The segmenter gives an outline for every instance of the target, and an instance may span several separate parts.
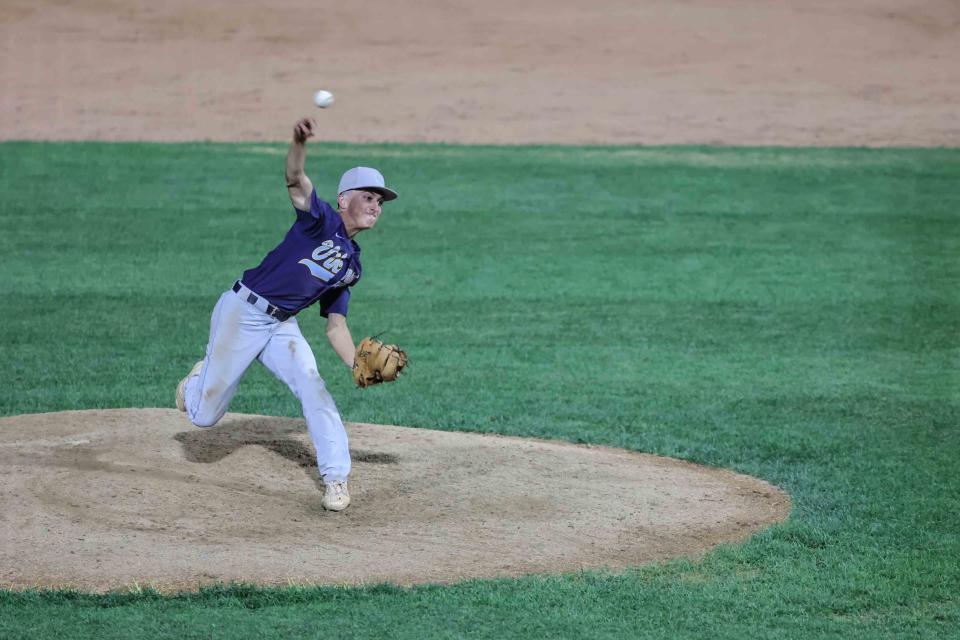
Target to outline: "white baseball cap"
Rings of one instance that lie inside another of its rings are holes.
[[[386,187],[384,178],[380,172],[375,169],[367,167],[355,167],[345,172],[339,181],[338,195],[351,190],[360,189],[372,191],[381,194],[384,201],[388,201],[396,199],[399,195],[394,191]]]

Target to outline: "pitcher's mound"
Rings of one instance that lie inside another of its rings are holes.
[[[342,513],[323,512],[313,451],[302,420],[229,414],[214,429],[197,429],[174,409],[127,409],[40,414],[0,418],[0,529],[0,587],[68,587],[102,592],[137,585],[168,591],[195,589],[204,583],[238,581],[268,585],[449,582],[462,579],[607,567],[615,569],[703,551],[721,543],[740,541],[762,527],[785,519],[790,501],[784,492],[755,478],[660,457],[602,447],[367,424],[347,424],[354,461],[350,483],[353,505]]]

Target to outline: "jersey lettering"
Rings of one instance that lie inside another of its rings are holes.
[[[324,259],[334,253],[338,252],[340,248],[339,245],[335,246],[331,240],[326,240],[314,250],[311,257],[318,262]]]
[[[340,251],[340,245],[334,245],[333,240],[324,240],[319,247],[315,248],[311,255],[312,260],[304,258],[298,261],[298,263],[306,266],[313,276],[325,282],[329,282],[342,270],[347,254]]]
[[[348,286],[356,280],[356,274],[352,268],[347,268],[347,269],[343,277],[339,282],[334,285],[336,287],[343,287]]]

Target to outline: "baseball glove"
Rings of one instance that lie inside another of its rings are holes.
[[[387,345],[375,338],[366,337],[360,343],[356,350],[353,371],[354,379],[358,387],[365,387],[383,382],[394,381],[400,374],[407,362],[407,354],[396,345]]]

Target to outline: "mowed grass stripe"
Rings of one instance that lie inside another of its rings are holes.
[[[400,384],[357,392],[325,344],[322,321],[310,310],[300,320],[345,419],[551,438],[626,447],[749,472],[787,489],[795,500],[790,521],[696,561],[678,561],[614,576],[597,573],[409,589],[385,587],[266,590],[230,586],[169,599],[152,594],[0,593],[0,637],[263,637],[614,637],[820,638],[947,637],[960,623],[960,479],[960,295],[960,150],[498,147],[311,144],[306,168],[322,192],[329,194],[342,171],[356,164],[378,166],[400,193],[373,231],[361,236],[366,273],[351,302],[353,335],[382,332],[411,350],[411,369]],[[284,145],[0,143],[0,333],[0,414],[86,408],[171,405],[174,385],[203,350],[211,308],[220,292],[278,242],[292,220],[282,178]],[[296,416],[300,408],[280,383],[255,366],[231,407],[235,411]]]

